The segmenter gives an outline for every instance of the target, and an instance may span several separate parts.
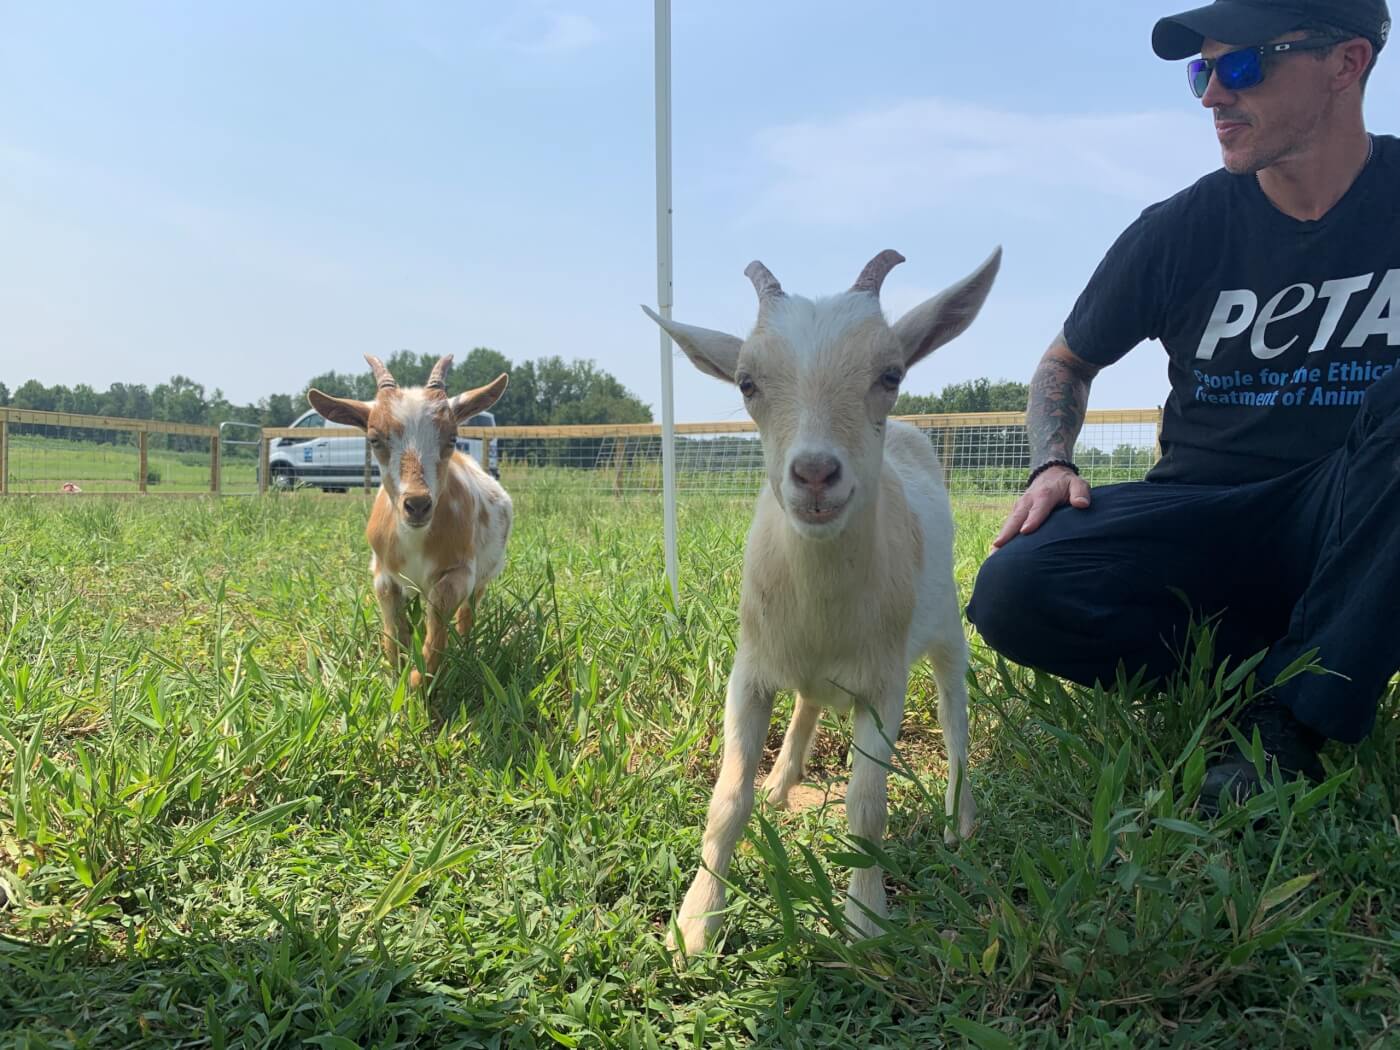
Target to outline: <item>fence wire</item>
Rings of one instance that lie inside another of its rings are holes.
[[[210,492],[213,449],[208,436],[159,432],[77,423],[36,422],[37,414],[5,419],[3,456],[4,492],[16,494],[110,494]]]
[[[258,474],[259,458],[262,441],[261,428],[255,424],[231,421],[222,423],[218,428],[219,454],[219,492],[225,495],[255,495],[259,493]]]
[[[577,436],[544,431],[540,437],[527,436],[524,428],[503,428],[494,445],[503,484],[515,491],[564,487],[620,497],[657,498],[662,491],[660,434],[590,433]],[[927,435],[942,464],[951,493],[1000,496],[1019,491],[1032,464],[1027,430],[1020,414],[990,414],[984,417],[919,417],[909,420]],[[676,476],[678,497],[753,497],[766,479],[761,439],[749,428],[722,433],[717,425],[705,433],[678,433],[676,440]],[[1075,458],[1084,476],[1095,485],[1142,479],[1157,458],[1158,414],[1154,411],[1091,414],[1076,447]]]
[[[378,463],[368,454],[363,435],[353,429],[323,426],[258,430],[240,425],[213,428],[10,410],[0,410],[0,493],[244,493],[306,486],[331,492],[372,490],[379,485]],[[498,473],[506,487],[516,493],[572,493],[640,499],[659,498],[662,492],[661,437],[656,425],[462,428],[458,447]],[[908,421],[925,433],[942,464],[949,489],[955,494],[1000,497],[1019,491],[1032,464],[1024,417],[1018,413],[911,417]],[[761,440],[751,423],[680,424],[676,439],[677,494],[681,498],[753,498],[766,478]],[[1141,479],[1156,460],[1159,417],[1157,410],[1089,412],[1074,455],[1083,476],[1094,486]]]

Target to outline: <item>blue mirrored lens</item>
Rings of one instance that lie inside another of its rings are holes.
[[[1227,53],[1216,60],[1215,72],[1222,86],[1233,91],[1243,90],[1254,86],[1261,82],[1263,75],[1262,57],[1256,49],[1250,49]]]
[[[1198,98],[1202,98],[1208,88],[1211,75],[1211,67],[1205,60],[1197,59],[1188,63],[1188,81],[1194,94]]]

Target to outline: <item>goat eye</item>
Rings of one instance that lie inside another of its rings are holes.
[[[897,368],[888,368],[882,375],[880,380],[881,384],[885,389],[893,392],[898,390],[903,378],[903,371]]]
[[[742,395],[746,398],[750,398],[758,392],[757,387],[753,380],[747,376],[740,376],[738,385]]]

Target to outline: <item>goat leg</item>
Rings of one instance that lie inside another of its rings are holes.
[[[388,574],[377,574],[374,578],[374,589],[380,609],[383,627],[382,642],[385,656],[391,666],[397,671],[405,654],[412,642],[412,630],[407,615],[404,591],[398,581]]]
[[[425,683],[424,678],[433,676],[439,667],[450,636],[450,620],[473,590],[473,572],[469,569],[458,569],[443,574],[433,586],[425,601],[427,624],[423,649],[424,676],[415,670],[411,676],[411,683],[415,688]]]
[[[850,830],[853,836],[879,847],[885,835],[888,809],[887,790],[888,769],[901,725],[907,684],[906,677],[880,691],[874,698],[875,704],[858,703],[854,716],[854,752],[846,805]],[[853,869],[848,890],[846,916],[850,927],[862,937],[878,936],[883,930],[878,920],[887,916],[883,871],[878,865]]]
[[[751,813],[754,797],[754,781],[770,721],[775,691],[755,675],[741,650],[730,676],[724,719],[724,749],[721,768],[711,800],[701,847],[701,866],[684,899],[675,922],[687,955],[701,951],[719,924],[725,903],[724,883],[735,847]],[[676,950],[675,929],[668,935],[667,948]]]
[[[786,733],[782,747],[764,786],[769,804],[776,808],[785,809],[789,792],[802,781],[808,756],[823,709],[798,693],[791,723]]]

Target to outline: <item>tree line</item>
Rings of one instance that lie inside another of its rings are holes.
[[[331,394],[370,400],[376,391],[368,368],[361,372],[327,372],[312,378],[298,392],[270,394],[251,404],[233,404],[218,387],[208,392],[203,384],[180,374],[150,389],[144,384],[114,383],[101,392],[86,384],[48,386],[31,378],[12,390],[0,381],[0,407],[207,425],[233,420],[268,427],[284,427],[308,409],[305,390],[314,387]],[[651,409],[612,375],[589,360],[566,361],[557,356],[515,363],[494,349],[479,346],[453,365],[447,384],[452,393],[486,384],[504,371],[511,376],[507,392],[492,410],[499,425],[541,425],[643,423],[652,421]],[[438,357],[404,350],[387,357],[386,365],[402,386],[422,385]]]
[[[1025,412],[1029,396],[1029,384],[1005,380],[992,380],[985,377],[945,386],[940,393],[923,395],[903,393],[898,398],[893,411],[895,415],[908,415],[1001,412]]]
[[[31,378],[12,391],[0,381],[0,406],[90,415],[209,425],[231,420],[269,427],[287,426],[308,408],[305,393],[311,386],[335,395],[371,399],[376,391],[368,369],[354,372],[329,371],[313,377],[296,393],[272,393],[251,404],[234,404],[217,388],[208,392],[203,384],[180,374],[150,389],[145,384],[113,383],[103,392],[85,384],[47,386]],[[511,374],[507,392],[492,410],[500,426],[631,423],[652,422],[652,410],[616,378],[590,360],[567,361],[557,356],[515,363],[497,350],[478,346],[455,364],[448,377],[449,390],[456,392],[486,384],[502,372]],[[1025,383],[982,378],[945,386],[939,394],[901,394],[893,410],[899,415],[1007,411],[1024,411],[1030,391]],[[438,357],[404,350],[390,356],[385,363],[402,386],[421,385]]]

